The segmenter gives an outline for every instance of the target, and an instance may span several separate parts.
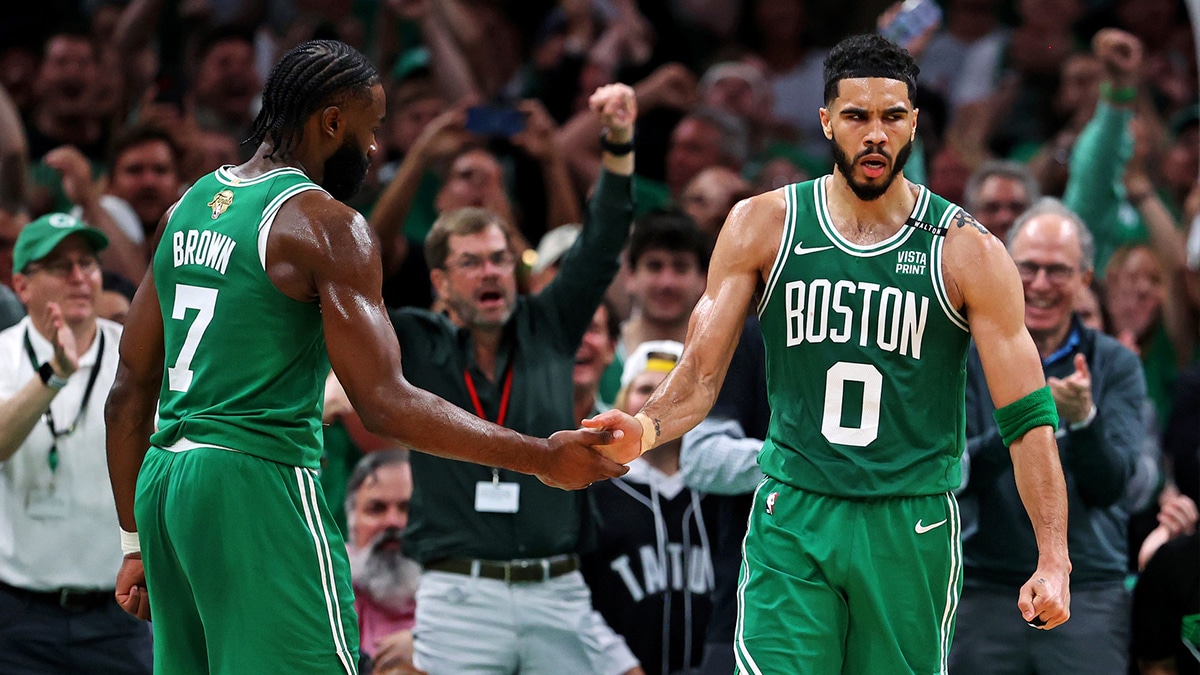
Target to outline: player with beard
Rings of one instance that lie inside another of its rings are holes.
[[[375,133],[384,114],[384,95],[377,71],[362,54],[337,41],[311,41],[289,50],[271,72],[250,142],[258,147],[251,161],[204,176],[163,217],[160,243],[130,310],[120,349],[120,366],[106,408],[109,467],[126,556],[117,577],[117,600],[129,612],[147,620],[152,613],[157,672],[355,673],[359,644],[346,550],[315,478],[321,455],[321,408],[325,377],[332,367],[367,429],[410,448],[533,474],[552,485],[575,489],[625,471],[589,449],[605,435],[566,433],[540,440],[494,426],[410,384],[401,373],[401,354],[380,296],[381,268],[376,242],[363,218],[341,202],[355,193],[376,150]]]
[[[739,582],[734,651],[740,673],[791,672],[801,662],[806,673],[945,673],[962,577],[959,514],[952,492],[961,482],[960,458],[965,445],[964,412],[965,361],[970,340],[978,347],[1004,442],[1009,445],[1017,485],[1037,538],[1038,561],[1013,604],[1024,621],[1043,629],[1054,628],[1069,617],[1066,493],[1054,435],[1059,421],[1035,345],[1025,329],[1021,280],[1003,245],[961,208],[906,180],[901,170],[916,132],[916,64],[907,52],[878,35],[848,37],[825,60],[825,107],[820,110],[821,124],[837,155],[833,174],[740,201],[729,215],[711,258],[707,290],[694,311],[681,361],[635,417],[614,409],[585,422],[586,426],[611,429],[620,439],[605,451],[624,462],[679,436],[704,418],[716,399],[748,312],[756,301],[764,343],[771,418],[759,461],[766,476],[754,495]]]

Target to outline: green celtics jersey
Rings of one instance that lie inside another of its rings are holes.
[[[969,340],[967,321],[949,302],[942,276],[942,252],[950,218],[961,209],[921,187],[912,215],[894,236],[871,246],[854,245],[836,230],[826,202],[827,177],[785,187],[786,213],[781,244],[758,309],[765,346],[768,391],[773,416],[759,461],[765,473],[787,484],[816,493],[845,497],[909,496],[937,494],[960,486],[959,459],[965,445],[965,363]]]
[[[298,170],[284,167],[250,179],[238,179],[224,167],[198,180],[186,193],[170,217],[153,258],[153,271],[164,323],[165,368],[160,397],[158,430],[150,439],[154,445],[167,448],[198,445],[224,447],[290,465],[317,468],[322,451],[321,420],[324,381],[329,365],[318,304],[294,301],[278,290],[265,272],[266,238],[280,208],[286,200],[304,191],[321,189]]]

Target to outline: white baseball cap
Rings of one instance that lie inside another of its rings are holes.
[[[681,357],[684,345],[676,341],[668,340],[645,341],[638,345],[632,354],[625,360],[621,378],[621,387],[625,388],[640,374],[647,371],[660,372],[669,372],[677,363]]]

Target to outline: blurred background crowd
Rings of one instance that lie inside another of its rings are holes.
[[[42,0],[0,17],[0,329],[20,321],[31,298],[13,291],[13,250],[23,226],[47,213],[70,213],[107,234],[109,245],[98,253],[103,289],[95,298],[95,316],[120,322],[146,269],[161,216],[200,175],[249,158],[255,148],[244,146],[267,74],[282,52],[311,37],[343,40],[369,56],[382,74],[388,108],[366,184],[351,204],[366,216],[382,243],[385,301],[391,307],[438,307],[423,245],[438,214],[478,206],[499,214],[512,228],[516,280],[523,293],[541,290],[578,237],[588,196],[601,172],[601,126],[585,101],[598,86],[615,81],[633,85],[638,104],[634,227],[617,277],[578,349],[574,374],[576,418],[619,404],[635,411],[678,355],[690,312],[703,291],[709,255],[726,214],[739,199],[829,173],[832,155],[819,123],[825,51],[845,35],[886,28],[901,9],[883,0],[95,0]],[[1131,438],[1117,495],[1098,504],[1071,502],[1073,529],[1077,510],[1100,509],[1118,524],[1121,583],[1127,594],[1161,545],[1187,542],[1154,604],[1123,606],[1120,629],[1090,639],[1118,641],[1132,671],[1152,672],[1168,660],[1181,672],[1196,672],[1197,657],[1180,648],[1189,623],[1198,642],[1196,503],[1200,498],[1200,369],[1196,360],[1200,304],[1200,113],[1194,32],[1184,0],[941,0],[942,21],[905,44],[920,62],[918,138],[904,175],[965,208],[1001,240],[1039,197],[1057,197],[1086,227],[1093,258],[1022,268],[1027,303],[1051,313],[1041,321],[1080,323],[1114,338],[1138,358],[1146,391],[1130,418],[1110,422]],[[647,673],[698,672],[707,645],[730,642],[733,609],[728,570],[744,528],[744,485],[718,478],[687,486],[679,466],[688,441],[621,481],[594,487],[582,566],[606,622],[623,635]],[[381,606],[362,608],[364,653],[385,664],[411,652],[413,599],[420,567],[404,558],[400,540],[413,487],[404,454],[365,432],[333,380],[326,396],[326,457],[322,479],[330,505],[347,517],[357,587]],[[1178,614],[1168,646],[1138,633],[1139,612],[1154,621]],[[731,377],[749,380],[738,403],[749,406],[757,388],[750,358],[731,367]],[[753,457],[756,422],[746,418],[728,436]],[[631,515],[621,495],[651,505]],[[989,498],[964,489],[964,518],[971,500]],[[68,263],[61,276],[87,272]],[[743,344],[757,341],[751,321]]]

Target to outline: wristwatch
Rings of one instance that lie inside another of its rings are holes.
[[[59,377],[54,371],[51,364],[48,360],[40,366],[38,370],[38,374],[43,384],[55,390],[60,390],[65,387],[68,381],[64,378]]]

